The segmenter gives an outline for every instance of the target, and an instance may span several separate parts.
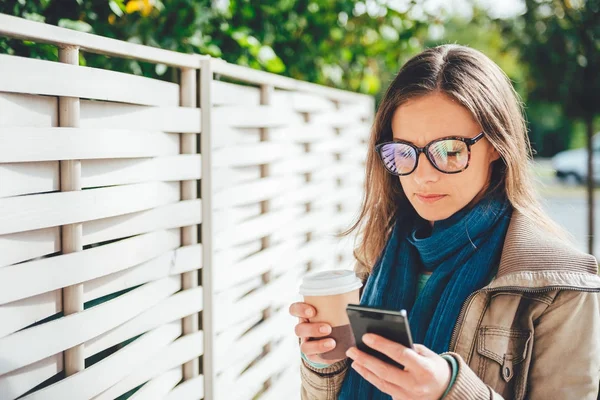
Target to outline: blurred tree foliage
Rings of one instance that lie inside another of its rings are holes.
[[[532,140],[538,144],[543,155],[550,155],[568,146],[575,136],[577,121],[584,122],[586,135],[590,138],[594,131],[594,120],[600,113],[600,0],[525,0],[527,11],[513,21],[504,21],[503,31],[508,39],[510,47],[519,51],[521,64],[528,70],[526,93],[528,102],[531,106],[530,119],[535,120],[531,134]]]
[[[266,2],[246,0],[9,0],[0,3],[0,12],[100,35],[187,53],[200,53],[222,58],[230,62],[318,83],[371,94],[377,94],[405,60],[423,48],[418,38],[426,25],[426,19],[419,21],[409,18],[410,2],[400,9],[373,2],[363,3],[355,1],[320,0],[274,0]],[[166,79],[173,79],[165,65],[148,65],[131,60],[114,59],[85,53],[80,60],[82,64]],[[57,60],[56,48],[2,39],[0,43],[0,52]]]

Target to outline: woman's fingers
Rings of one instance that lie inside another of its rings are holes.
[[[300,322],[295,327],[295,332],[296,336],[303,338],[315,338],[322,337],[326,336],[330,334],[332,329],[328,324],[324,323],[320,323]]]
[[[410,369],[423,367],[421,356],[414,350],[375,334],[365,334],[363,337],[363,342],[368,346],[386,355],[398,363]]]
[[[411,399],[408,393],[401,387],[391,382],[381,378],[377,373],[372,371],[363,365],[362,365],[355,361],[350,366],[357,371],[364,379],[368,381],[376,387],[381,391],[392,396],[394,400],[398,399],[399,400]]]
[[[289,309],[289,313],[293,316],[300,318],[310,318],[316,316],[316,309],[307,303],[298,302],[290,305]]]
[[[354,365],[365,368],[379,378],[384,381],[394,382],[397,385],[404,386],[410,379],[408,373],[395,366],[382,361],[375,357],[359,350],[354,346],[347,351],[347,355],[354,360]]]
[[[329,338],[327,339],[305,341],[300,345],[301,351],[311,360],[310,356],[321,355],[319,354],[325,353],[334,349],[336,344],[334,339]]]

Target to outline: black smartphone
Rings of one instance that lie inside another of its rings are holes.
[[[346,309],[358,349],[379,359],[385,362],[403,369],[404,367],[384,354],[377,351],[364,344],[362,340],[362,336],[367,333],[373,333],[410,348],[414,348],[407,315],[406,310],[394,311],[353,304],[348,304]]]

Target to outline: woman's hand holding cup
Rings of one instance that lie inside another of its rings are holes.
[[[301,338],[301,349],[308,360],[319,363],[330,364],[346,359],[346,351],[355,344],[346,309],[347,305],[351,303],[355,304],[359,303],[359,296],[362,283],[353,271],[341,270],[330,270],[307,274],[303,279],[299,292],[303,297],[305,301],[295,303],[290,306],[290,314],[301,319],[295,328],[296,335]]]
[[[332,364],[343,359],[325,360],[319,356],[334,349],[336,345],[335,340],[331,338],[321,339],[331,334],[332,329],[329,324],[322,322],[318,322],[310,323],[309,318],[316,316],[316,309],[312,306],[306,303],[300,302],[292,304],[289,309],[290,314],[295,317],[299,318],[299,322],[295,327],[295,333],[300,339],[300,349],[309,360],[316,363]]]

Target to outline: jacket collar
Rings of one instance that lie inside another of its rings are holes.
[[[495,278],[487,288],[514,286],[537,288],[555,286],[563,287],[570,286],[579,288],[600,289],[600,277],[598,277],[598,262],[593,256],[580,252],[571,245],[539,227],[517,210],[514,210],[505,240],[498,272]]]

